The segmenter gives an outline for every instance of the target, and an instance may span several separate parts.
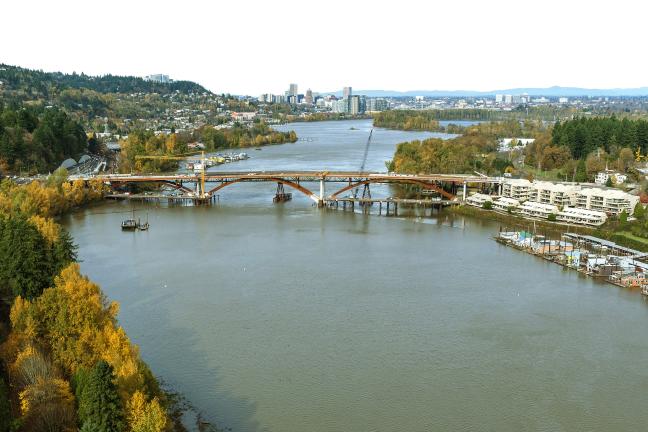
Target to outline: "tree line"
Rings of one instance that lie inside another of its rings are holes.
[[[169,159],[154,159],[138,158],[138,156],[157,156],[173,158],[192,153],[187,144],[199,142],[203,144],[207,153],[227,149],[235,149],[298,141],[295,131],[283,132],[272,129],[265,122],[257,122],[248,127],[237,123],[231,128],[217,129],[211,126],[204,126],[190,133],[174,133],[167,135],[162,134],[156,135],[153,131],[139,130],[131,132],[127,139],[121,140],[120,170],[127,173],[131,171],[146,172],[167,172],[177,169],[179,160]]]
[[[0,80],[7,89],[33,96],[37,94],[50,98],[55,95],[52,93],[67,89],[87,89],[102,93],[157,93],[164,94],[176,92],[189,93],[209,93],[205,88],[198,84],[190,81],[175,81],[168,83],[163,83],[145,80],[139,77],[131,76],[117,76],[108,74],[103,76],[91,76],[81,73],[66,74],[59,72],[45,72],[41,70],[33,70],[5,64],[0,64]]]
[[[170,401],[116,319],[118,304],[107,300],[99,287],[81,274],[77,263],[76,248],[69,235],[52,217],[74,207],[101,197],[104,185],[100,182],[68,182],[65,171],[59,171],[45,183],[34,182],[21,187],[6,179],[0,184],[0,267],[0,359],[0,432],[19,431],[63,431],[72,430],[109,432],[162,432],[173,428],[168,412]]]
[[[534,135],[544,130],[545,126],[540,122],[521,122],[514,120],[503,122],[496,122],[482,123],[465,128],[462,135],[453,139],[446,140],[438,138],[433,138],[402,143],[398,145],[394,157],[387,167],[392,171],[406,173],[470,173],[474,171],[490,174],[500,174],[508,167],[512,165],[511,161],[498,155],[498,139],[504,137]]]
[[[88,149],[88,137],[80,124],[69,116],[63,111],[55,107],[5,106],[0,105],[0,172],[5,174],[27,170],[33,173],[52,171],[67,158],[72,158],[76,159]]]
[[[631,120],[627,118],[619,119],[614,116],[609,117],[579,118],[563,122],[555,122],[551,136],[553,145],[565,147],[569,149],[571,155],[576,159],[582,159],[592,152],[601,149],[608,153],[615,153],[621,148],[641,149],[642,154],[648,153],[648,121],[640,119],[636,120]]]

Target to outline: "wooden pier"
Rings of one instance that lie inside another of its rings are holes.
[[[156,193],[133,194],[123,193],[106,194],[103,198],[115,200],[128,200],[137,201],[145,203],[151,203],[159,205],[161,202],[165,202],[171,205],[191,205],[195,206],[215,204],[219,202],[219,195],[214,195],[204,198],[197,196],[192,196],[184,194],[180,195],[176,195]]]
[[[347,197],[343,198],[333,198],[324,200],[327,207],[331,208],[354,211],[356,204],[362,208],[363,212],[369,212],[370,208],[377,204],[378,210],[378,215],[383,215],[383,209],[386,216],[398,216],[399,207],[419,207],[424,209],[429,208],[432,210],[436,208],[438,209],[449,206],[460,204],[460,201],[439,200],[429,199],[405,199],[389,197],[387,198],[360,198]]]

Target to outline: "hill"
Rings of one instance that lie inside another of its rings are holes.
[[[32,70],[16,66],[0,64],[0,79],[3,92],[23,92],[33,96],[39,93],[46,97],[51,96],[52,90],[60,91],[66,89],[84,89],[91,90],[101,93],[152,93],[167,94],[176,92],[187,93],[210,93],[205,88],[196,83],[188,81],[176,81],[168,83],[162,83],[145,80],[141,77],[108,75],[102,76],[91,76],[83,74],[66,74],[59,72],[45,72],[41,70]]]
[[[474,97],[493,96],[496,94],[509,94],[516,95],[527,94],[533,96],[560,97],[594,97],[598,96],[607,97],[631,97],[648,96],[648,87],[630,88],[598,89],[554,86],[543,88],[514,88],[485,91],[463,90],[419,90],[403,91],[381,90],[354,90],[354,93],[374,97],[413,97],[417,96],[434,97]],[[324,94],[331,94],[342,95],[341,91]]]

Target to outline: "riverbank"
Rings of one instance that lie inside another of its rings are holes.
[[[589,227],[542,220],[530,220],[517,215],[500,213],[493,210],[487,210],[467,205],[451,207],[448,211],[454,214],[486,219],[502,223],[503,227],[523,229],[532,232],[535,225],[536,232],[541,233],[560,234],[568,232],[595,236],[607,240],[612,241],[620,245],[638,250],[644,252],[648,252],[648,243],[639,238],[632,238],[626,235],[622,232],[616,232],[600,228]]]

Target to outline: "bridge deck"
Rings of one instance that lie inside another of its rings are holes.
[[[244,181],[271,181],[278,178],[305,181],[345,182],[363,180],[371,180],[375,182],[395,183],[407,181],[461,183],[468,183],[479,184],[484,183],[495,184],[503,182],[501,177],[486,177],[464,174],[400,174],[365,172],[327,171],[260,171],[258,172],[205,172],[205,182],[222,182],[235,180]],[[71,176],[71,179],[79,179],[84,180],[99,179],[112,182],[152,182],[167,181],[198,182],[202,179],[202,173],[185,174],[175,173],[173,174],[144,174],[132,175],[128,174],[88,175]]]

